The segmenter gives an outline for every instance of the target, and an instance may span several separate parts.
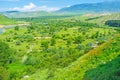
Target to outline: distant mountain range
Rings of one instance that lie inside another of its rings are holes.
[[[7,11],[4,13],[19,13],[19,11]]]
[[[108,12],[113,12],[111,13],[116,12],[120,12],[120,0],[118,2],[118,0],[116,1],[111,1],[107,2],[109,1],[97,3],[89,3],[79,4],[68,7],[66,7],[54,12],[37,11],[26,12],[14,11],[10,11],[0,12],[0,14],[3,14],[10,18],[18,18],[33,17],[48,16],[56,16],[71,15],[79,15],[87,13],[101,13],[105,12],[103,13]]]
[[[40,17],[49,16],[47,17],[54,16],[68,16],[81,15],[81,13],[71,13],[73,12],[67,13],[58,13],[52,12],[38,11],[25,12],[15,11],[8,11],[0,13],[1,14],[2,14],[10,18],[24,18],[28,17],[26,18],[31,17],[29,18],[36,17]]]
[[[120,12],[120,1],[109,1],[111,2],[105,1],[107,2],[95,3],[89,3],[79,4],[68,7],[63,8],[56,12]]]

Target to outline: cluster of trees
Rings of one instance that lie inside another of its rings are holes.
[[[13,64],[11,63],[15,62],[15,56],[14,58],[15,54],[15,50],[11,49],[8,44],[0,40],[0,80],[8,80],[10,76],[8,69],[7,71],[7,65],[9,64]]]
[[[120,20],[109,20],[105,22],[105,24],[111,26],[116,27],[120,27]]]
[[[46,16],[34,17],[22,18],[14,18],[15,20],[22,21],[33,22],[44,21],[53,19],[57,19],[60,18],[58,19],[63,18],[67,18],[72,16],[76,16],[74,15],[65,15],[59,16],[55,15],[57,16]]]
[[[86,21],[88,21],[101,18],[102,17],[104,16],[97,16],[99,17],[94,17],[86,19]]]
[[[111,40],[98,47],[97,48],[92,50],[85,55],[80,58],[71,65],[70,66],[65,69],[67,70],[61,69],[63,70],[56,71],[55,75],[51,78],[54,80],[60,79],[64,79],[73,80],[71,79],[80,80],[118,80],[120,79],[119,75],[120,69],[118,67],[120,66],[119,63],[119,57],[116,59],[115,58],[120,55],[119,54],[120,49],[119,45],[120,41],[119,42],[120,38],[119,40],[120,37],[115,38],[112,42]],[[114,61],[111,60],[115,59]],[[108,61],[108,65],[107,63]],[[85,73],[85,77],[84,75]],[[110,62],[111,61],[113,62]],[[89,72],[86,72],[87,71]]]

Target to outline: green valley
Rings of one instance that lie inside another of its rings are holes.
[[[6,21],[9,22],[14,21],[18,22],[20,21],[24,23],[29,22],[29,25],[19,25],[14,27],[8,28],[6,28],[4,33],[0,34],[0,57],[1,55],[0,62],[0,80],[119,80],[120,78],[119,74],[120,70],[119,68],[120,44],[120,31],[119,27],[108,27],[110,26],[103,24],[106,22],[105,21],[99,25],[97,21],[102,21],[102,17],[104,20],[105,18],[110,15],[105,15],[101,17],[98,15],[90,19],[90,17],[89,16],[81,15],[75,15],[77,16],[62,17],[61,19],[61,16],[53,18],[44,17],[44,18],[39,17],[37,18],[16,18],[12,20],[10,20],[10,19],[3,16],[2,21],[0,24],[7,24]],[[97,19],[96,22],[91,20],[95,20],[93,19]],[[115,14],[110,14],[113,15],[117,15]],[[112,20],[110,19],[105,19],[108,20]],[[92,14],[90,15],[94,15],[96,14]]]
[[[0,0],[0,80],[120,80],[120,9],[119,0]]]

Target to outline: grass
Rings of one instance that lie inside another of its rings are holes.
[[[3,16],[5,15],[0,15],[0,25],[11,25],[16,24],[16,21],[13,20],[8,18],[9,17]]]
[[[109,62],[105,64],[99,66],[93,69],[88,70],[85,75],[84,78],[86,80],[97,80],[95,79],[100,80],[120,80],[120,73],[119,75],[120,71],[120,66],[119,68],[120,64],[120,57],[118,57]]]

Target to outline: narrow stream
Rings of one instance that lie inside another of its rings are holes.
[[[0,28],[0,34],[4,33],[5,32],[5,28]]]

